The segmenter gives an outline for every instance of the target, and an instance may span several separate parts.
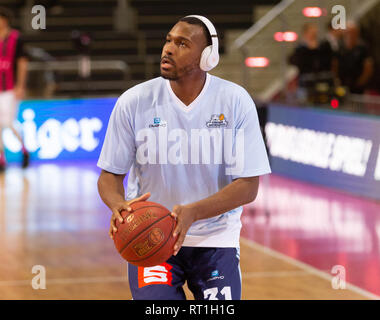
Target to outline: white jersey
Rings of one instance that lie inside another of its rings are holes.
[[[169,80],[159,77],[132,87],[120,96],[112,112],[98,164],[101,169],[117,174],[125,174],[129,171],[126,200],[135,198],[147,192],[151,193],[150,201],[159,203],[171,211],[176,204],[186,205],[208,197],[217,192],[237,178],[257,176],[270,173],[270,168],[262,136],[260,130],[256,107],[249,94],[241,86],[211,75],[207,74],[205,85],[199,95],[191,104],[186,106],[172,91]],[[204,219],[194,222],[188,231],[183,246],[210,247],[239,247],[242,206],[228,212],[208,219]]]

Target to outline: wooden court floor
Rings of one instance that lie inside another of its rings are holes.
[[[0,299],[131,299],[127,278],[126,265],[119,256],[107,234],[109,219],[109,214],[97,195],[96,184],[98,172],[93,164],[85,165],[55,165],[47,164],[29,168],[25,172],[16,167],[10,168],[5,173],[0,175]],[[333,289],[332,278],[329,274],[298,262],[250,240],[241,238],[242,299],[372,299],[372,295],[348,285],[345,289]],[[33,266],[43,266],[46,273],[46,289],[32,289],[32,279],[37,275],[32,273]],[[190,292],[186,290],[188,298],[192,298]]]

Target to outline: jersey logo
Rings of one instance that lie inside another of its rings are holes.
[[[211,272],[211,277],[208,279],[206,280],[208,281],[219,280],[217,279],[223,280],[224,278],[224,276],[222,275],[220,275],[219,270],[215,270]]]
[[[162,119],[158,117],[154,117],[153,120],[153,124],[149,124],[149,128],[160,127],[166,127],[167,123],[165,120],[160,120]]]
[[[151,267],[138,267],[138,284],[139,288],[149,285],[158,284],[162,285],[163,284],[167,285],[172,286],[172,271],[171,273],[172,266],[164,262],[163,264]]]
[[[221,115],[215,114],[214,113],[211,117],[210,121],[208,121],[206,122],[206,126],[209,128],[213,128],[226,127],[228,123],[225,119],[225,117],[223,113],[219,114]]]

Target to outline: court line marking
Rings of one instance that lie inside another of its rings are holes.
[[[242,275],[244,279],[250,278],[254,278],[279,277],[291,277],[306,276],[310,276],[310,273],[309,273],[305,271],[271,271],[269,272],[243,272]]]
[[[249,247],[260,251],[268,255],[279,259],[287,262],[306,271],[307,272],[329,281],[331,283],[333,276],[314,267],[308,264],[302,262],[273,249],[260,244],[247,238],[241,237],[240,242]],[[350,283],[346,281],[346,288],[354,292],[370,299],[376,300],[380,300],[380,296],[379,296],[357,286]]]
[[[104,277],[66,278],[46,278],[46,285],[67,284],[91,283],[122,282],[127,282],[128,280],[127,276],[119,277],[110,277],[108,276]],[[244,278],[275,277],[303,276],[307,276],[311,274],[304,271],[274,271],[270,272],[243,272]],[[28,280],[14,280],[0,281],[0,287],[7,286],[31,286],[32,279]]]
[[[297,267],[305,271],[283,271],[261,272],[242,272],[243,277],[278,277],[301,276],[305,276],[313,274],[330,282],[334,277],[327,272],[329,271],[324,272],[312,266],[295,259],[275,250],[265,246],[246,238],[241,237],[241,243],[249,247],[262,252],[272,257],[277,258]],[[58,278],[46,279],[46,284],[71,284],[86,283],[127,282],[128,278],[126,276],[118,277],[96,277],[74,278]],[[369,299],[380,300],[380,297],[368,291],[346,281],[346,288]],[[5,286],[31,286],[32,279],[28,280],[0,281],[0,287]]]
[[[126,276],[122,277],[97,277],[75,278],[46,278],[46,284],[47,286],[53,284],[67,284],[90,283],[94,283],[117,282],[127,282],[128,280]],[[28,280],[20,280],[0,281],[0,287],[3,286],[31,286],[32,280],[32,279]]]

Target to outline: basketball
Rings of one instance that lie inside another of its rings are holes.
[[[176,239],[172,235],[174,231],[176,223],[175,219],[171,216],[171,212],[163,206],[157,203],[146,201],[141,201],[131,204],[132,212],[122,211],[121,214],[124,220],[121,224],[117,219],[116,226],[118,230],[114,235],[114,240],[115,246],[121,256],[129,262],[137,266],[146,267],[158,265],[169,259],[173,253],[173,249]]]

